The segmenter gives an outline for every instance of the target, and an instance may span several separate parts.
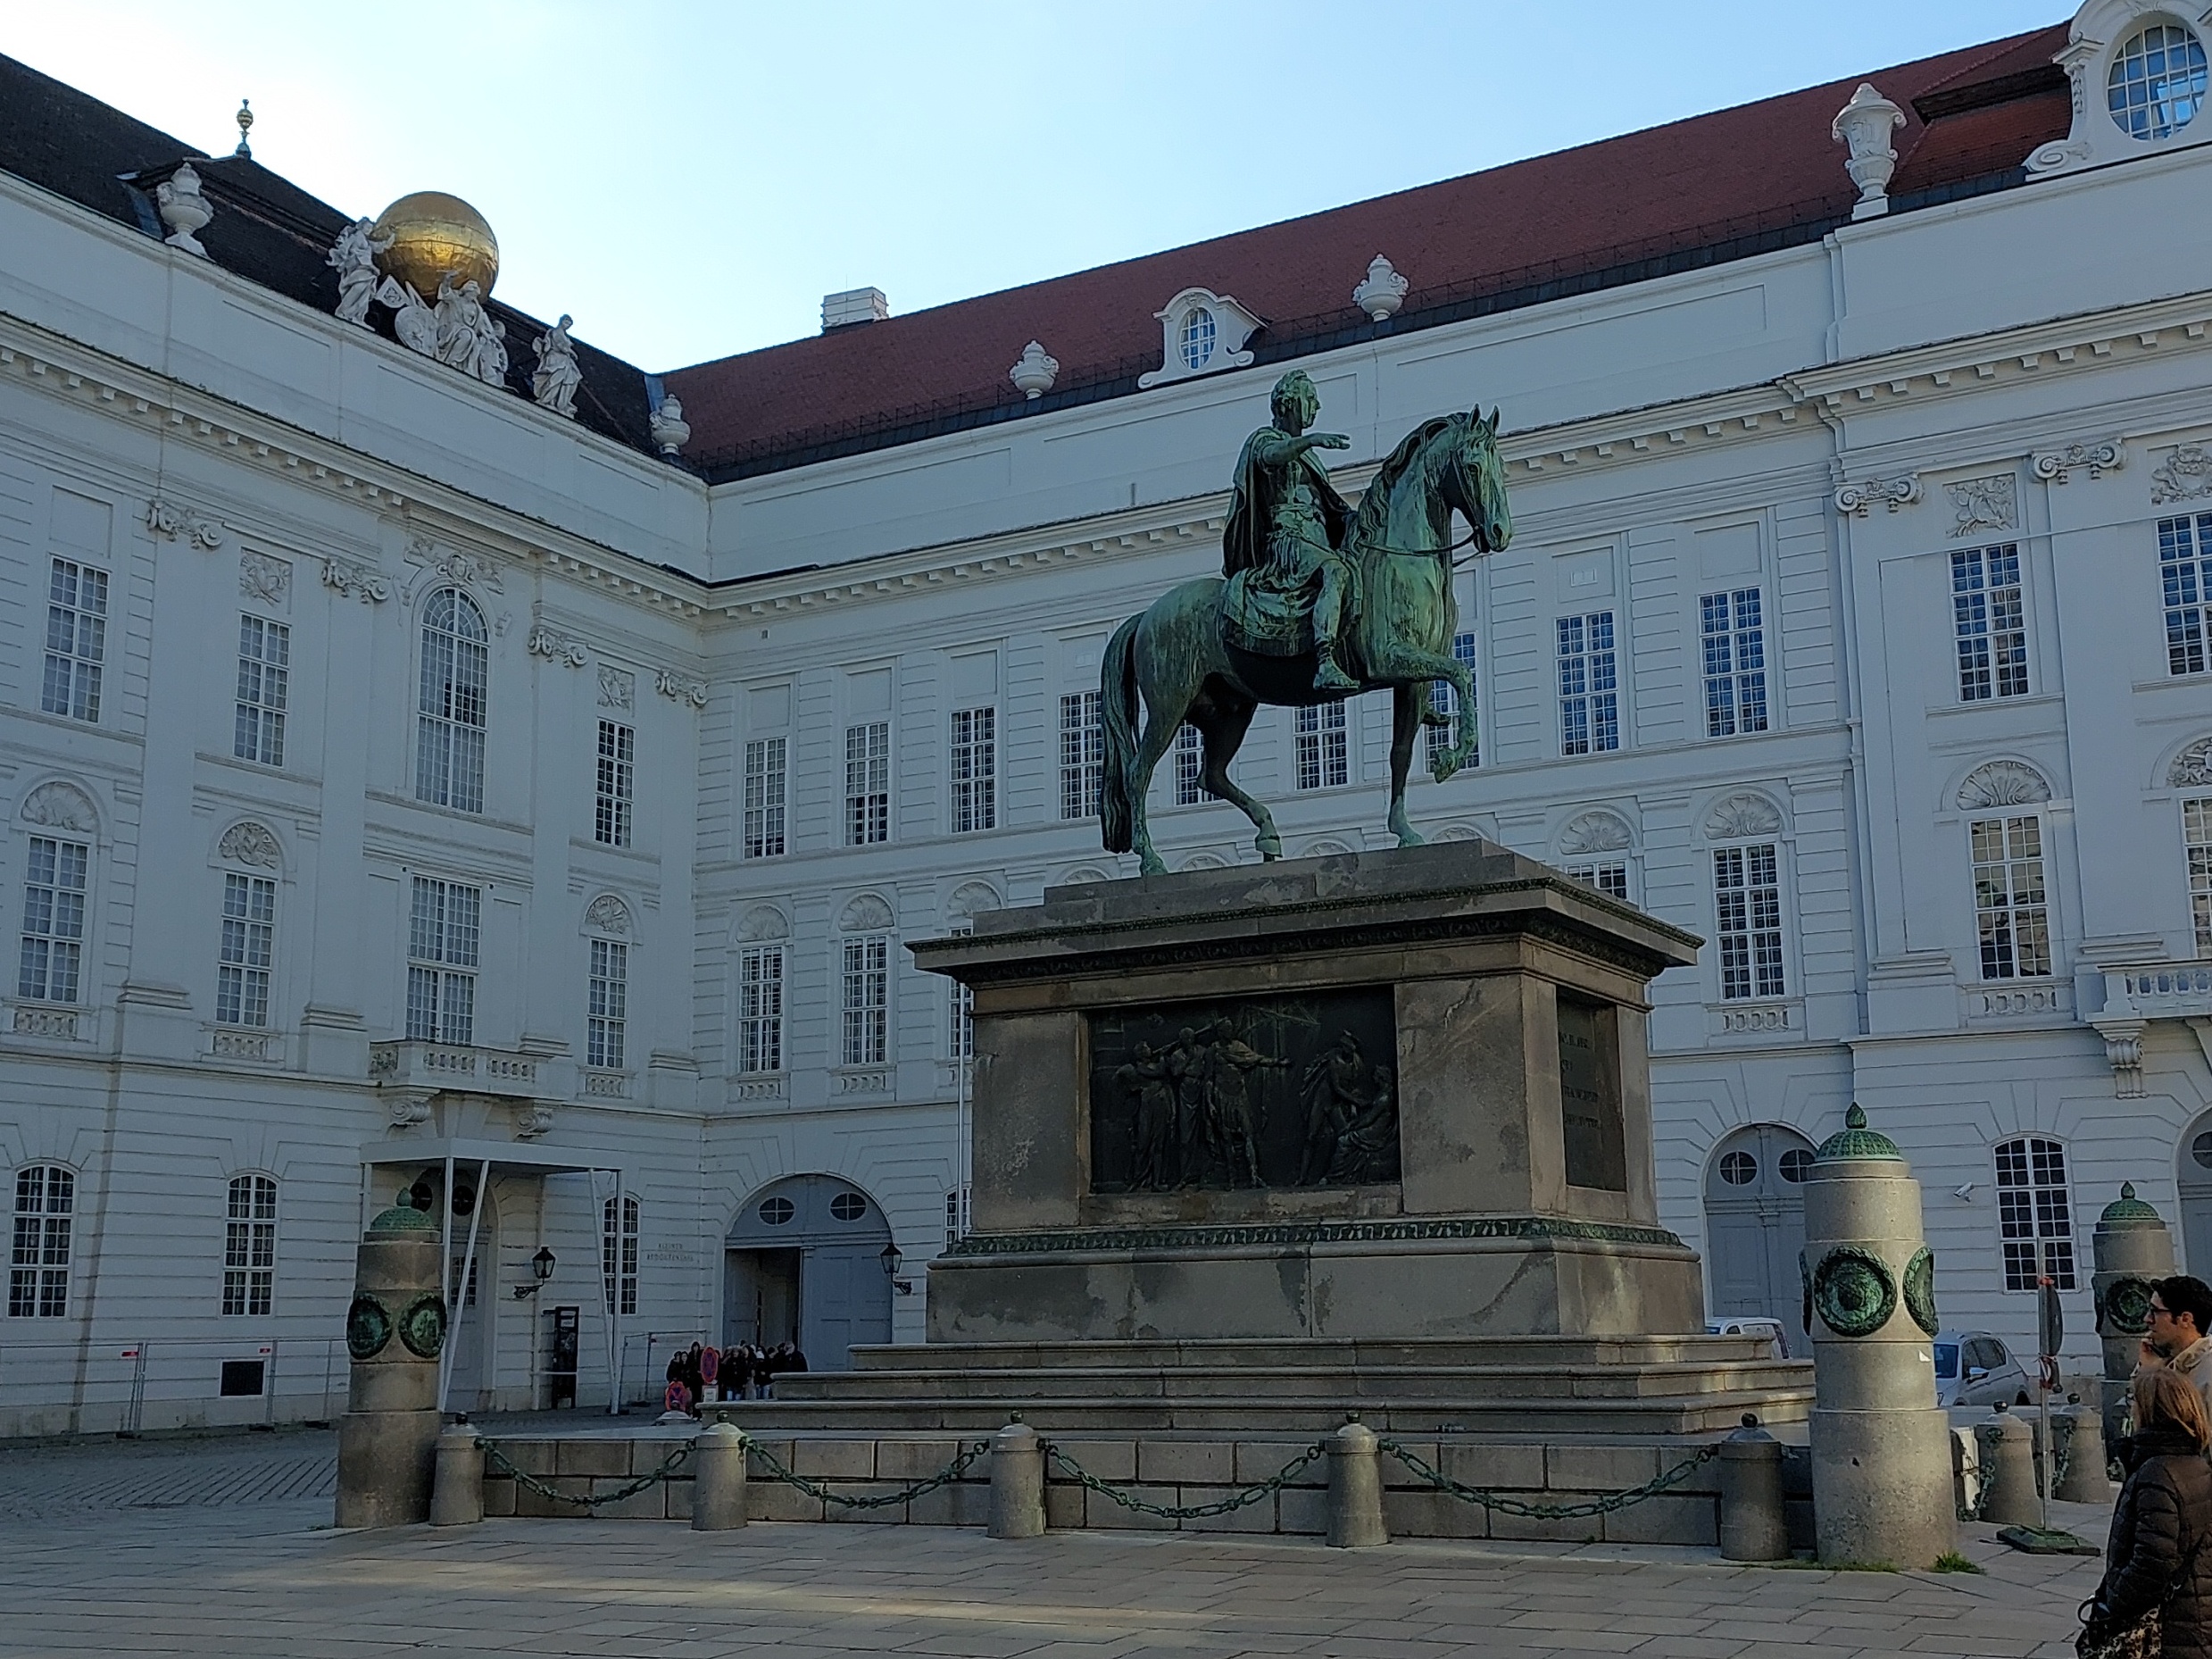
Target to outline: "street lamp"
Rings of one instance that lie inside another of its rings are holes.
[[[516,1300],[523,1299],[537,1293],[552,1277],[556,1263],[556,1258],[551,1249],[542,1246],[530,1260],[534,1277],[533,1282],[515,1287],[512,1293]]]
[[[879,1254],[878,1259],[887,1278],[891,1280],[895,1291],[901,1295],[911,1295],[914,1289],[911,1282],[898,1277],[902,1263],[902,1255],[894,1243],[889,1243]]]

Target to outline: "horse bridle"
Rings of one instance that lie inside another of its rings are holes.
[[[1470,529],[1466,536],[1438,549],[1409,549],[1393,546],[1379,541],[1363,539],[1360,545],[1363,548],[1395,556],[1426,558],[1444,557],[1454,571],[1463,569],[1473,563],[1473,559],[1455,561],[1450,559],[1450,555],[1474,542],[1480,532],[1470,519]],[[1460,466],[1455,452],[1454,468]],[[1484,556],[1478,552],[1474,557]]]

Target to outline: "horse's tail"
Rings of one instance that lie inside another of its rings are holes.
[[[1125,620],[1110,638],[1102,660],[1100,706],[1103,741],[1101,799],[1102,838],[1107,852],[1130,852],[1134,843],[1134,813],[1127,780],[1139,747],[1136,726],[1138,697],[1135,667],[1135,641],[1143,616]]]

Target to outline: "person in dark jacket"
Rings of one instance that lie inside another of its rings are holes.
[[[2107,1570],[2088,1609],[2084,1646],[2096,1644],[2155,1617],[2158,1622],[2162,1653],[2169,1659],[2212,1659],[2212,1551],[2206,1547],[2212,1523],[2212,1469],[2204,1457],[2212,1432],[2201,1396],[2189,1380],[2167,1367],[2139,1371],[2131,1386],[2137,1431],[2118,1446],[2128,1475],[2117,1501],[2107,1550]]]

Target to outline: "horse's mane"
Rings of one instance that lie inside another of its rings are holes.
[[[1433,418],[1410,431],[1385,461],[1362,495],[1346,534],[1347,550],[1361,542],[1377,539],[1388,503],[1397,485],[1414,463],[1416,457],[1435,436],[1466,416],[1451,415]]]

